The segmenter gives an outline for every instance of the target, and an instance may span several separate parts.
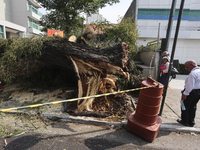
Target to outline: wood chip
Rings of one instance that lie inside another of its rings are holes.
[[[5,138],[4,141],[5,146],[7,146],[7,142]]]

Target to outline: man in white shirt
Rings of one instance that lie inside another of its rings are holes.
[[[189,71],[190,71],[190,73],[186,79],[185,82],[184,92],[183,90],[182,95],[181,99],[182,99],[185,106],[185,110],[182,110],[181,108],[181,120],[179,119],[176,121],[186,126],[188,126],[193,127],[195,123],[194,119],[196,114],[196,105],[198,102],[200,98],[200,69],[197,65],[197,64],[194,60],[190,60],[185,63],[185,69]]]

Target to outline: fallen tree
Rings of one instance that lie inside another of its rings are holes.
[[[27,46],[26,50],[22,51],[19,57],[15,61],[22,61],[20,67],[13,67],[16,68],[12,70],[16,77],[28,71],[30,75],[31,72],[38,71],[42,67],[46,66],[55,67],[61,67],[66,70],[73,70],[78,82],[78,97],[83,97],[88,96],[95,95],[99,93],[108,93],[113,92],[119,90],[117,84],[118,78],[113,75],[117,74],[121,75],[125,77],[129,80],[129,71],[127,66],[129,59],[128,55],[129,51],[128,45],[124,42],[113,47],[105,48],[106,49],[93,48],[86,45],[82,45],[77,43],[70,42],[65,38],[53,38],[48,40],[40,39],[34,39],[26,40],[25,46]],[[77,106],[79,110],[84,110],[91,111],[94,98],[87,99],[78,101]],[[25,54],[28,53],[27,50],[31,50],[33,44],[41,43],[41,53],[40,57],[35,57],[36,53],[35,51],[30,58],[30,56],[24,57]],[[10,45],[15,44],[15,40],[10,43]],[[20,45],[17,49],[15,50],[20,50]],[[34,64],[34,68],[30,67]]]
[[[65,39],[56,39],[56,40],[44,42],[45,50],[42,60],[48,64],[63,66],[67,69],[71,69],[72,66],[76,74],[78,82],[78,97],[83,97],[88,96],[95,95],[99,93],[108,93],[113,92],[118,90],[116,84],[118,79],[112,74],[119,74],[129,79],[129,75],[127,66],[128,60],[128,56],[129,52],[128,45],[124,43],[109,48],[103,49],[92,48],[86,45],[82,45],[75,43],[70,42]],[[94,98],[87,99],[78,101],[78,109],[81,110],[87,110],[87,111],[91,110]],[[66,60],[71,62],[67,63],[66,64]],[[72,63],[73,65],[68,65]]]

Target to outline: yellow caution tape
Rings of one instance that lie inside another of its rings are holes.
[[[157,84],[152,86],[146,87],[144,87],[132,89],[122,91],[110,93],[101,94],[92,96],[83,97],[79,98],[75,98],[66,100],[58,101],[50,102],[41,104],[37,104],[25,106],[12,108],[2,109],[1,108],[0,112],[5,112],[15,110],[30,108],[34,108],[46,105],[57,104],[65,102],[70,102],[79,100],[84,99],[95,98],[104,96],[113,95],[121,93],[129,92],[138,90],[143,89],[145,89],[157,86],[158,84],[157,82]]]

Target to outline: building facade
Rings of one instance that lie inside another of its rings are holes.
[[[100,14],[93,14],[90,16],[86,16],[86,24],[91,24],[92,22],[99,21],[103,21],[106,19]]]
[[[43,35],[43,32],[41,32],[42,27],[38,24],[42,16],[42,12],[41,14],[38,10],[42,6],[34,0],[0,0],[0,38],[22,37],[28,37],[39,36]]]
[[[133,0],[132,4],[127,11],[124,17],[134,17],[139,29],[139,36],[138,45],[145,45],[149,42],[153,41],[157,39],[158,35],[159,23],[160,25],[160,38],[166,38],[166,35],[168,26],[169,18],[172,2],[174,0]],[[200,55],[198,54],[200,51],[200,0],[185,0],[179,32],[178,40],[177,41],[174,59],[179,60],[179,63],[184,63],[188,60],[195,60],[199,66],[200,64]],[[173,43],[177,22],[179,9],[180,9],[181,0],[177,0],[175,13],[173,23],[168,51],[171,54]]]

